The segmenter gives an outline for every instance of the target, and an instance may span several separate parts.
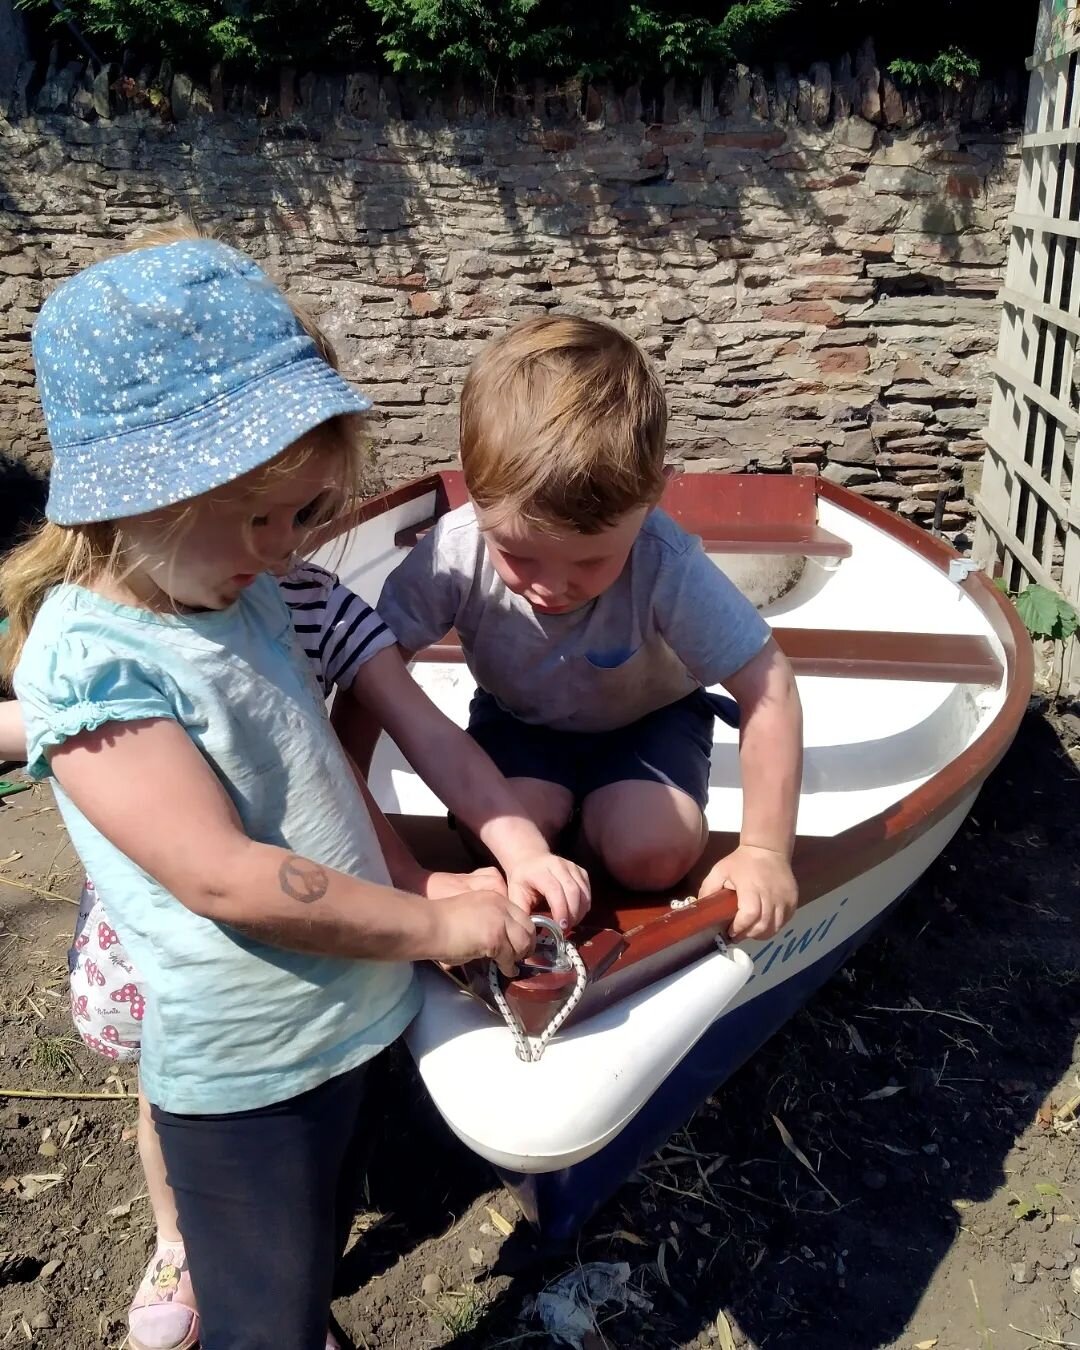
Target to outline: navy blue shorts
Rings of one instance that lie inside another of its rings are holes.
[[[738,709],[732,700],[699,690],[624,727],[605,732],[568,732],[526,723],[502,709],[490,694],[478,689],[471,704],[468,731],[507,778],[532,778],[560,785],[570,791],[577,805],[596,790],[621,781],[657,782],[686,792],[702,810],[707,802],[714,720],[718,716],[731,725],[738,725]]]

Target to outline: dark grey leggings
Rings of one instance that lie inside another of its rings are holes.
[[[364,1070],[363,1065],[293,1099],[260,1109],[215,1116],[180,1116],[152,1106],[170,1183],[173,1188],[202,1324],[201,1350],[324,1350],[335,1272],[350,1229],[359,1171],[358,1145]]]

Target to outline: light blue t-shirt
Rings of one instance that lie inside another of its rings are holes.
[[[273,579],[264,575],[225,610],[177,617],[121,606],[77,586],[57,586],[40,609],[16,671],[15,686],[26,720],[29,770],[35,777],[49,777],[48,752],[72,736],[108,722],[168,717],[182,724],[230,796],[248,836],[376,884],[391,884],[376,837],[307,658],[297,650],[290,616]],[[246,1110],[286,1100],[366,1061],[399,1036],[419,1007],[419,995],[411,964],[352,960],[297,953],[263,944],[189,911],[97,831],[54,781],[57,803],[77,852],[103,895],[148,988],[140,1073],[149,1100],[172,1113],[193,1114]],[[104,972],[121,990],[125,976]]]

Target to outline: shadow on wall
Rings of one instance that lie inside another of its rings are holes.
[[[47,493],[47,481],[34,473],[21,462],[0,451],[0,558],[42,519]]]
[[[380,422],[379,449],[390,478],[407,478],[451,461],[456,448],[455,397],[466,367],[486,340],[516,320],[545,312],[576,309],[608,316],[642,340],[670,391],[672,456],[707,467],[752,470],[816,469],[926,524],[942,498],[946,532],[966,526],[965,477],[977,463],[988,383],[980,365],[997,332],[996,296],[1005,249],[1001,223],[1011,205],[1011,131],[1019,113],[1019,84],[980,85],[941,102],[898,91],[865,47],[852,62],[815,63],[808,78],[777,69],[770,83],[758,72],[645,101],[638,90],[528,91],[491,112],[465,96],[425,101],[392,80],[361,76],[283,80],[278,98],[262,102],[246,87],[199,92],[184,76],[172,80],[173,123],[127,104],[78,71],[53,71],[30,101],[37,115],[12,121],[0,203],[19,239],[18,316],[28,322],[43,292],[117,240],[184,210],[252,252],[319,314],[352,376],[372,393]]]

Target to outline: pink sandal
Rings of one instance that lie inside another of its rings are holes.
[[[132,1350],[191,1350],[198,1345],[200,1324],[183,1242],[171,1243],[160,1241],[148,1265],[129,1311],[129,1334],[128,1343]]]
[[[159,1242],[130,1308],[128,1345],[131,1350],[194,1350],[199,1341],[200,1323],[183,1243]],[[329,1329],[326,1338],[326,1350],[341,1350],[340,1344]]]

